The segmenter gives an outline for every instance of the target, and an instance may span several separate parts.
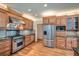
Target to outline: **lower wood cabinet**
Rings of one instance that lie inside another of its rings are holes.
[[[0,40],[0,56],[7,56],[11,54],[11,40],[9,39],[2,39],[4,40]]]
[[[68,49],[72,50],[72,48],[76,48],[79,47],[79,39],[75,37],[56,37],[56,46],[57,48]]]
[[[56,37],[56,47],[59,48],[65,48],[65,39],[66,41],[65,37]]]
[[[66,41],[66,49],[72,49],[72,38],[67,38]]]
[[[25,38],[25,46],[26,46],[34,41],[34,35],[26,35]]]
[[[66,48],[69,49],[75,48],[79,47],[78,42],[79,44],[78,40],[79,42],[78,38],[72,37],[67,37],[66,44]]]

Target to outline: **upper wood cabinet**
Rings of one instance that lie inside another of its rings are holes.
[[[60,19],[61,24],[60,22],[61,26],[66,26],[67,25],[67,21],[66,16],[61,16]]]
[[[49,24],[49,19],[45,17],[43,19],[43,24]]]
[[[51,16],[53,17],[49,17],[49,24],[56,24],[56,16]]]
[[[32,30],[33,28],[33,23],[34,22],[30,21],[28,23],[28,29]]]
[[[43,24],[56,24],[56,16],[50,16],[48,17],[43,17]]]
[[[6,28],[9,21],[9,17],[8,17],[7,13],[3,12],[0,12],[0,28]]]
[[[56,25],[60,26],[59,25],[61,24],[61,20],[60,16],[57,16],[56,19]]]

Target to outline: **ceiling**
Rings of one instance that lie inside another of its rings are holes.
[[[45,11],[50,10],[58,12],[66,11],[70,10],[79,9],[79,3],[6,3],[6,4],[14,9],[15,9],[22,13],[28,13],[37,18],[41,18],[43,16],[41,14]],[[47,4],[47,7],[44,7],[44,4]],[[28,9],[33,9],[30,11],[28,11]]]

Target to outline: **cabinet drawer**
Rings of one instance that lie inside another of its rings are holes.
[[[4,56],[6,56],[10,55],[10,51],[8,51],[4,53]]]
[[[12,53],[8,50],[2,53],[0,53],[0,56],[8,56]]]
[[[56,36],[64,36],[65,37],[66,36],[66,32],[62,32],[58,31],[56,32]]]
[[[0,48],[0,53],[2,53],[8,50],[10,50],[10,48],[11,47],[8,46]]]
[[[11,40],[3,40],[1,41],[0,42],[0,48],[5,47],[7,47],[11,45]]]

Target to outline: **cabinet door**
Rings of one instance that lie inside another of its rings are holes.
[[[77,44],[78,46],[77,42],[77,38],[73,38],[72,43],[72,47],[77,48]]]
[[[35,39],[34,35],[31,35],[31,41],[34,41],[34,37]]]
[[[54,15],[53,17],[49,17],[49,24],[56,24],[56,17]]]
[[[74,38],[67,38],[66,43],[66,49],[72,49],[72,39]]]
[[[4,13],[0,12],[0,27],[2,27],[2,28],[7,26],[8,22],[8,17],[6,13]]]
[[[56,21],[56,25],[60,25],[61,22],[60,17],[57,17]]]
[[[56,47],[59,48],[65,48],[65,37],[57,37],[56,40]]]
[[[10,55],[11,51],[11,40],[9,39],[10,40],[6,39],[5,39],[1,41],[0,42],[0,57],[1,55],[5,56],[6,54],[6,56]]]
[[[26,37],[25,35],[25,46],[27,46],[30,42],[31,38],[28,34]]]
[[[26,21],[26,22],[25,26],[26,24],[25,29],[27,29],[29,28],[29,21]]]
[[[60,21],[62,26],[66,26],[67,22],[67,21],[66,17],[62,16]]]
[[[33,25],[32,21],[29,21],[29,26],[28,24],[29,29],[33,29]]]
[[[43,18],[43,24],[48,24],[49,23],[49,19],[47,18]]]

